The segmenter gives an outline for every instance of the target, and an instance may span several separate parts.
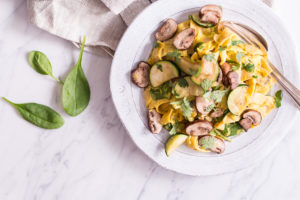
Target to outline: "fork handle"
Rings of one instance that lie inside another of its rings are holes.
[[[295,87],[291,82],[280,73],[272,63],[268,61],[269,66],[271,67],[273,71],[272,73],[274,77],[280,84],[288,93],[293,99],[298,106],[299,110],[300,108],[300,90]]]

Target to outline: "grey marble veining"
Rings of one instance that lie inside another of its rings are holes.
[[[26,2],[20,0],[4,1],[0,2],[0,96],[4,96],[16,102],[28,102],[32,101],[48,105],[60,112],[65,119],[65,124],[60,130],[45,130],[37,128],[26,122],[17,115],[16,111],[4,102],[0,100],[0,200],[63,200],[136,199],[143,200],[154,199],[158,200],[163,199],[171,200],[180,199],[251,200],[263,200],[267,199],[280,200],[284,199],[293,200],[299,199],[300,193],[300,166],[299,151],[300,137],[297,125],[293,127],[289,134],[265,161],[254,167],[224,175],[204,177],[195,177],[179,174],[163,169],[143,154],[130,139],[119,120],[112,102],[109,87],[109,75],[111,58],[105,54],[98,56],[85,53],[83,59],[83,67],[91,86],[91,102],[87,109],[79,116],[72,118],[64,113],[60,101],[60,95],[61,86],[47,76],[39,75],[30,68],[26,60],[26,54],[33,49],[40,50],[47,54],[52,63],[54,74],[63,78],[74,64],[79,53],[78,49],[68,42],[32,26],[26,21]],[[278,5],[278,13],[288,24],[294,15],[300,17],[300,13],[289,14],[290,9],[299,10],[300,4],[290,5],[296,1],[288,0],[289,5]],[[300,29],[295,26],[288,26],[299,45],[300,39],[294,36],[300,35]]]

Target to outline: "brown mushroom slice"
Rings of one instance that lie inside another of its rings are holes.
[[[220,67],[219,70],[219,74],[217,80],[218,83],[221,83],[223,79],[223,73]]]
[[[239,74],[236,72],[232,71],[227,74],[228,81],[230,85],[231,90],[235,89],[239,84],[240,80]]]
[[[220,18],[218,18],[216,14],[213,12],[208,12],[204,14],[201,18],[201,22],[210,23],[217,24],[219,22]]]
[[[144,88],[148,86],[150,82],[149,79],[150,68],[151,68],[149,64],[143,61],[142,61],[138,64],[137,68],[132,71],[131,76],[133,82],[138,86],[142,88]]]
[[[222,8],[220,6],[214,5],[205,5],[207,6],[203,6],[200,10],[200,14],[201,20],[202,22],[218,24],[217,23],[221,20],[222,16]]]
[[[155,34],[155,38],[160,41],[165,41],[173,37],[175,34],[177,30],[177,25],[176,21],[172,19],[168,19],[159,29]]]
[[[243,118],[245,119],[241,119],[239,122],[239,123],[243,129],[247,132],[251,127],[252,123],[252,120],[249,118]]]
[[[186,132],[188,135],[195,136],[200,136],[207,135],[213,128],[213,124],[210,122],[206,120],[200,120],[195,122],[194,122],[190,124],[186,127]]]
[[[152,133],[155,134],[159,133],[162,129],[162,125],[160,123],[161,117],[159,113],[154,109],[148,111],[148,121],[149,127]]]
[[[210,117],[214,118],[221,117],[224,113],[222,109],[218,108],[210,114]]]
[[[188,49],[192,44],[195,38],[196,34],[195,29],[191,28],[187,28],[176,35],[174,39],[173,44],[177,49],[182,50]]]
[[[241,116],[245,119],[249,118],[252,122],[253,123],[251,124],[256,126],[260,124],[262,120],[262,118],[261,113],[255,110],[251,110],[253,109],[245,111],[243,115]]]
[[[229,81],[228,80],[227,75],[232,69],[231,65],[228,63],[226,62],[221,65],[221,69],[223,76],[222,80],[223,84],[227,87],[229,85]]]
[[[203,6],[200,10],[200,14],[203,15],[208,12],[212,12],[216,14],[217,16],[221,18],[222,16],[222,8],[219,6],[210,4],[210,5]]]
[[[230,64],[226,62],[224,62],[221,66],[221,68],[224,76],[225,75],[226,76],[231,70],[232,72],[232,68]]]
[[[196,107],[198,112],[204,115],[206,115],[210,113],[206,111],[207,107],[215,103],[214,102],[213,100],[209,101],[204,98],[204,97],[199,96],[197,97],[196,98]]]
[[[219,154],[223,153],[225,150],[225,144],[223,140],[219,138],[213,136],[207,135],[199,138],[198,142],[200,147],[210,151],[215,152]]]

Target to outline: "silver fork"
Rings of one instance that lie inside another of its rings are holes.
[[[265,39],[258,32],[247,26],[243,24],[235,23],[229,21],[225,21],[223,25],[229,28],[241,37],[246,43],[254,45],[266,52],[267,52],[268,48],[268,45]],[[299,108],[300,108],[300,90],[295,87],[287,78],[283,76],[272,63],[268,59],[268,63],[272,70],[273,70],[272,75],[280,84],[287,92],[293,99]]]

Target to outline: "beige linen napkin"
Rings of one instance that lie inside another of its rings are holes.
[[[53,34],[68,40],[79,46],[83,36],[87,36],[86,46],[86,50],[100,55],[102,49],[111,54],[113,54],[123,33],[134,18],[140,11],[148,5],[157,0],[27,0],[29,21],[38,27]],[[266,3],[271,6],[272,0],[262,0]]]

